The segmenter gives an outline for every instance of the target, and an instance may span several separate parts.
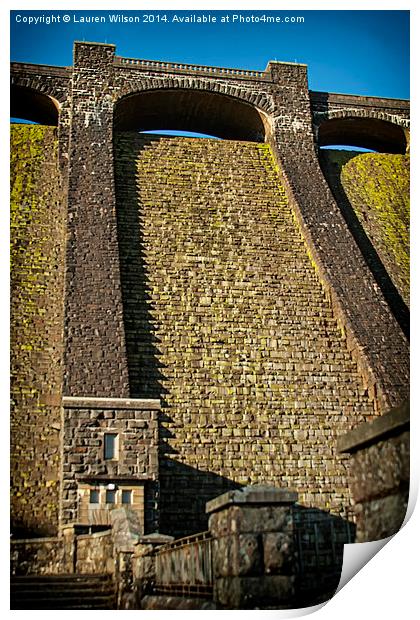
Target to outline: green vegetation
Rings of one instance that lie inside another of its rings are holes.
[[[400,155],[373,153],[359,153],[352,151],[339,151],[329,150],[323,152],[321,161],[332,186],[339,180],[359,222],[379,256],[384,266],[405,302],[409,304],[409,185],[410,160],[409,155]]]
[[[61,384],[60,339],[62,328],[62,303],[64,255],[64,224],[58,165],[58,144],[56,128],[45,126],[16,124],[11,126],[11,194],[10,198],[11,276],[11,389],[12,395],[11,424],[13,439],[11,450],[12,468],[12,499],[14,512],[19,518],[30,510],[25,519],[38,528],[41,512],[45,521],[53,523],[57,520],[58,494],[54,481],[58,473],[59,439],[52,426],[60,420],[59,406],[51,406],[45,401],[59,391]]]
[[[410,159],[408,155],[398,155],[371,153],[365,153],[352,158],[341,169],[341,181],[358,218],[381,258],[387,270],[404,299],[408,302],[409,292],[409,175]]]

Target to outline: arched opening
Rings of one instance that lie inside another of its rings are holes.
[[[322,170],[345,220],[391,310],[403,331],[408,337],[409,329],[409,297],[408,240],[409,202],[408,198],[409,168],[408,144],[409,136],[405,129],[391,122],[379,119],[353,117],[343,118],[328,119],[320,125],[318,134],[319,160]]]
[[[354,146],[345,144],[331,144],[325,145],[320,147],[320,151],[335,151],[350,152],[354,154],[367,153],[373,153],[377,152],[376,150],[363,147]]]
[[[340,146],[352,147],[385,153],[405,154],[407,147],[407,139],[403,128],[393,123],[379,119],[359,117],[346,117],[344,118],[335,118],[327,120],[320,125],[318,135],[318,147],[325,147]]]
[[[10,116],[13,121],[23,121],[53,126],[58,126],[59,109],[59,105],[57,101],[48,95],[32,89],[20,86],[13,85],[11,89]]]
[[[117,103],[114,114],[114,128],[118,131],[134,130],[138,131],[153,130],[157,128],[165,130],[187,131],[227,139],[263,142],[266,134],[265,122],[261,113],[252,105],[229,96],[201,90],[173,89],[165,89],[133,94],[125,97]]]

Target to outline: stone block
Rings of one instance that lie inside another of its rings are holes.
[[[233,513],[231,519],[231,531],[237,530],[244,532],[254,532],[281,531],[292,528],[292,517],[290,507],[275,506],[264,506],[259,508],[249,507],[241,510],[236,507],[231,509]]]
[[[294,541],[292,533],[276,532],[270,532],[262,535],[263,542],[264,566],[265,573],[270,574],[275,573],[277,574],[288,575],[292,574],[296,567]]]
[[[248,575],[258,574],[262,572],[263,561],[261,545],[258,537],[251,534],[241,534],[239,535],[230,535],[219,538],[214,541],[213,552],[213,558],[215,575],[225,576]]]
[[[267,505],[267,495],[260,494],[258,498],[266,497],[266,501],[251,502],[256,496],[253,486],[246,489],[253,489],[254,493],[249,495],[251,501],[235,503],[235,499],[232,493],[226,494],[208,503],[206,508],[217,507],[217,511],[211,514],[209,520],[209,528],[215,538],[233,534],[258,533],[269,531],[291,530],[292,526],[291,504],[288,503],[292,496],[290,492],[272,495],[274,501],[273,505]],[[283,500],[287,497],[286,504],[276,501],[280,496]],[[239,496],[241,501],[246,494],[242,492]]]
[[[391,494],[404,484],[408,486],[410,464],[409,447],[410,435],[407,431],[398,436],[390,438],[360,450],[350,456],[352,496],[356,502],[365,501],[369,498],[381,495]]]
[[[288,576],[270,575],[266,575],[262,577],[230,577],[216,578],[214,586],[214,599],[216,603],[221,605],[226,608],[237,609],[264,609],[268,607],[288,608],[293,606],[293,599],[295,592],[293,578]]]
[[[402,490],[400,492],[384,497],[371,500],[356,506],[357,530],[357,542],[367,542],[382,539],[396,534],[400,529],[405,518],[408,502],[408,487],[406,491]]]

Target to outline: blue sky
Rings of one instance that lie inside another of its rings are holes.
[[[11,11],[11,60],[15,61],[68,66],[72,64],[72,46],[74,40],[81,40],[114,43],[119,56],[263,70],[270,59],[306,63],[308,67],[309,86],[313,90],[323,90],[386,97],[409,98],[409,11],[271,11],[210,11],[206,10],[186,11],[151,11],[143,11]],[[232,16],[235,12],[247,17],[253,16],[304,17],[305,23],[232,23]],[[146,13],[155,15],[155,23],[110,23],[108,14],[142,17]],[[217,23],[205,24],[172,22],[175,13],[178,17],[209,15],[216,17]],[[60,23],[23,23],[23,18],[60,16]],[[105,16],[106,23],[82,23],[81,18]],[[229,23],[221,23],[222,16],[230,16]],[[70,16],[70,22],[63,23],[63,15]],[[166,23],[156,18],[168,17]]]

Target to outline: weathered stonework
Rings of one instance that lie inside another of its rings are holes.
[[[362,154],[352,151],[333,151],[329,149],[320,152],[320,163],[344,217],[389,305],[404,331],[408,334],[409,326],[409,291],[410,281],[409,258],[409,207],[410,159],[409,155],[395,155],[383,153],[368,153]]]
[[[129,392],[119,276],[119,261],[116,229],[112,147],[112,125],[113,103],[108,91],[113,71],[113,46],[88,46],[80,45],[75,47],[71,94],[71,114],[68,198],[68,231],[66,264],[65,369],[64,394],[70,396],[129,397]],[[97,98],[100,91],[100,104]]]
[[[11,542],[10,560],[11,566],[11,576],[18,575],[36,574],[40,575],[47,574],[58,574],[72,571],[72,562],[68,561],[71,555],[66,553],[64,538],[52,537],[44,537],[39,539],[22,539]]]
[[[409,151],[410,135],[409,130],[410,122],[409,120],[408,101],[374,97],[310,91],[310,102],[313,119],[315,136],[318,146],[346,144],[357,146],[388,153],[405,153]]]
[[[75,46],[75,58],[70,90],[61,107],[64,127],[72,118],[68,150],[63,137],[61,150],[69,152],[70,239],[68,254],[67,371],[67,394],[72,392],[72,381],[77,394],[92,393],[93,384],[102,396],[113,390],[120,395],[127,395],[127,370],[123,363],[114,377],[114,353],[124,350],[121,296],[113,250],[115,234],[111,141],[112,124],[119,128],[153,128],[150,123],[164,123],[169,109],[171,118],[185,129],[213,131],[223,137],[251,137],[271,141],[277,162],[285,176],[285,185],[314,259],[332,300],[362,374],[380,411],[384,411],[407,397],[407,343],[399,332],[339,212],[320,171],[314,147],[319,128],[335,119],[370,119],[374,133],[378,126],[398,148],[404,148],[399,136],[408,130],[410,105],[405,101],[308,92],[305,65],[270,62],[265,71],[243,71],[118,58],[114,56],[115,46],[77,42]],[[37,72],[33,66],[14,63],[13,68],[13,88],[25,89],[32,84],[61,103],[69,74],[67,70],[42,68]],[[100,365],[90,349],[89,318],[84,305],[72,305],[79,292],[94,300],[98,289],[101,293],[102,306],[94,305],[101,329],[91,334],[102,353]],[[108,276],[109,286],[95,282],[96,272],[90,270],[88,258],[96,243],[95,251]],[[360,299],[365,299],[370,311],[361,310]],[[89,178],[89,193],[82,188],[84,178]],[[94,226],[97,234],[91,239],[87,230]],[[172,96],[170,107],[166,108],[163,100]],[[107,204],[107,209],[95,209],[100,204]],[[232,124],[235,128],[234,136],[228,133]],[[238,125],[238,118],[244,118],[244,126]]]
[[[74,522],[110,525],[110,512],[118,505],[123,504],[122,493],[126,490],[130,495],[130,506],[137,512],[143,532],[145,528],[152,531],[158,527],[157,499],[158,461],[158,426],[157,417],[158,401],[141,401],[130,399],[121,402],[117,399],[69,398],[64,400],[63,486],[62,513],[63,523]],[[115,435],[117,444],[115,457],[107,459],[104,450],[105,434]],[[90,503],[89,495],[91,491],[98,492],[98,497],[94,504]],[[107,488],[115,493],[112,501],[107,498]]]
[[[179,138],[150,138],[122,132],[116,141],[116,175],[120,246],[122,250],[122,285],[126,311],[128,363],[137,389],[164,393],[161,429],[161,480],[162,532],[181,535],[205,528],[205,522],[195,522],[193,515],[203,513],[204,502],[231,486],[271,482],[297,488],[301,502],[348,517],[349,507],[344,465],[331,449],[336,435],[375,414],[314,269],[274,165],[269,145]],[[204,472],[213,473],[214,479],[205,478]],[[136,275],[140,286],[134,288]]]
[[[13,421],[13,520],[17,526],[45,533],[56,531],[60,512],[64,522],[78,518],[78,491],[83,505],[93,483],[117,485],[116,476],[136,477],[145,494],[145,527],[157,528],[158,477],[161,481],[162,531],[181,533],[202,528],[204,502],[228,489],[260,481],[297,488],[301,502],[345,516],[352,514],[343,457],[334,454],[337,435],[402,401],[408,393],[408,343],[375,281],[322,175],[315,146],[330,137],[340,120],[357,118],[361,136],[370,118],[375,139],[400,151],[407,147],[409,102],[309,93],[305,65],[271,62],[264,72],[230,70],[117,58],[114,45],[76,43],[72,69],[12,64],[12,113],[58,124],[58,151],[53,174],[24,189],[31,202],[42,191],[41,183],[50,183],[55,197],[64,189],[67,197],[67,228],[61,211],[51,224],[52,211],[41,216],[55,232],[39,253],[43,262],[53,256],[56,269],[46,280],[55,329],[40,343],[40,357],[47,355],[48,390],[38,389],[41,374],[27,346],[25,324],[32,311],[32,300],[26,315],[17,309],[15,349],[22,357],[14,385],[20,400]],[[120,130],[154,129],[157,123],[169,123],[182,129],[209,132],[235,142],[142,139]],[[104,465],[100,431],[124,436],[137,452],[117,463]],[[89,407],[88,399],[162,399],[160,414],[142,407]],[[30,401],[18,382],[30,370]],[[41,334],[46,324],[39,320],[30,325],[30,334]],[[37,262],[37,251],[29,244],[26,265]],[[19,239],[20,247],[39,232],[28,229]],[[31,278],[38,285],[44,274],[35,266]],[[54,396],[43,413],[43,390]],[[60,407],[62,394],[67,400],[63,423]],[[59,492],[61,446],[64,479]],[[68,406],[71,398],[80,398],[79,406]],[[65,283],[62,253],[66,246]],[[33,309],[43,305],[34,297]],[[38,448],[22,452],[25,444]],[[30,469],[28,481],[20,474]],[[60,446],[59,433],[67,434]]]
[[[76,555],[75,572],[86,574],[96,574],[113,573],[115,569],[114,548],[113,539],[110,531],[100,532],[92,534],[81,535],[77,536],[77,548]]]
[[[355,506],[357,529],[357,542],[365,542],[385,538],[398,532],[405,518],[408,502],[410,474],[410,458],[409,407],[407,403],[369,424],[364,424],[338,439],[338,451],[351,454],[348,462],[350,489]]]
[[[372,239],[375,246],[386,267],[387,272],[391,274],[400,293],[409,306],[409,238],[410,226],[409,197],[410,177],[409,179],[410,161],[409,156],[392,155],[365,154],[347,163],[342,172],[343,184],[352,201],[354,208],[359,219],[364,218],[368,236]]]
[[[11,460],[13,531],[25,536],[53,534],[57,532],[59,507],[61,407],[64,304],[65,212],[58,167],[58,144],[56,130],[52,127],[16,125],[11,127],[11,391],[12,398],[11,415]]]

